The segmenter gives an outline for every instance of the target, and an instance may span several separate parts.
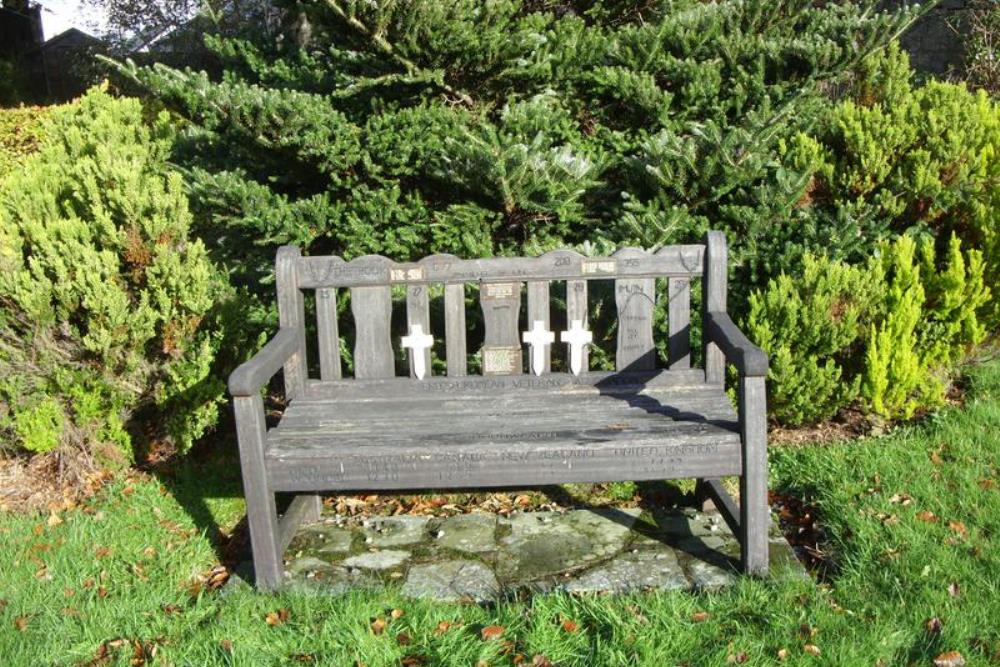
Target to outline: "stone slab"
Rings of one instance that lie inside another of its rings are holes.
[[[618,593],[648,590],[714,590],[738,582],[739,543],[716,511],[704,512],[692,509],[579,509],[563,512],[517,512],[507,517],[477,513],[438,518],[402,516],[363,521],[340,516],[301,528],[285,554],[286,579],[294,590],[332,595],[356,588],[381,587],[409,596],[451,601],[486,601],[521,592]],[[769,540],[772,577],[810,578],[794,551],[775,525]]]

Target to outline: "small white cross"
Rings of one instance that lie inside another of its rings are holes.
[[[545,354],[546,346],[552,344],[555,340],[555,336],[554,332],[548,331],[543,321],[539,320],[535,320],[532,329],[522,333],[522,341],[530,345],[532,353],[531,358],[531,367],[535,375],[541,376],[545,369]]]
[[[561,332],[560,339],[563,343],[568,343],[570,347],[570,364],[571,370],[574,375],[579,375],[582,370],[582,354],[584,346],[591,344],[593,339],[592,332],[584,329],[582,320],[573,320],[569,330]]]
[[[423,351],[432,347],[434,340],[432,336],[423,332],[421,324],[414,324],[410,326],[410,334],[401,338],[402,347],[410,349],[410,358],[412,362],[414,374],[417,379],[423,379],[426,373],[425,356]]]

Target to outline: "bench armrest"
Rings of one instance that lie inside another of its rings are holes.
[[[282,327],[278,332],[259,352],[232,372],[228,380],[229,393],[233,396],[252,396],[257,394],[260,390],[297,350],[300,341],[298,328],[292,327]]]
[[[717,345],[722,351],[727,360],[736,366],[741,375],[753,377],[766,376],[768,371],[768,359],[766,354],[758,347],[752,344],[732,320],[728,314],[723,312],[707,312],[705,319],[704,326],[706,338]]]

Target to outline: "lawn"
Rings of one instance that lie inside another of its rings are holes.
[[[219,560],[213,542],[240,519],[239,482],[225,465],[183,466],[172,474],[119,480],[83,508],[48,516],[0,515],[0,664],[185,665],[602,665],[931,665],[936,657],[970,665],[1000,664],[1000,363],[991,362],[969,370],[965,407],[947,409],[924,421],[877,438],[829,445],[773,449],[771,487],[815,506],[829,540],[823,545],[828,565],[820,582],[745,579],[725,592],[641,594],[616,597],[543,596],[486,607],[413,601],[384,594],[358,593],[343,597],[257,594],[244,585],[215,589],[204,579]]]

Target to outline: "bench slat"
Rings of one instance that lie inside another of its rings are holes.
[[[391,313],[391,289],[388,285],[377,287],[357,287],[351,289],[351,306],[356,328],[356,337],[354,354],[355,378],[387,378],[395,376],[395,367],[390,333]]]
[[[584,329],[589,329],[588,298],[587,280],[568,280],[566,286],[567,329],[571,328],[573,320],[581,320]],[[589,368],[589,347],[584,346],[581,352],[581,366],[582,372],[587,372]],[[566,355],[568,367],[570,353],[567,348]]]
[[[541,321],[545,329],[551,331],[550,318],[550,306],[549,281],[533,281],[527,283],[528,309],[527,330],[532,329],[535,321]],[[544,351],[544,362],[543,375],[551,372],[551,357],[552,345],[546,345]]]
[[[655,280],[650,278],[629,279],[615,280],[615,294],[618,317],[618,331],[616,361],[616,369],[626,371],[653,370],[656,366],[656,357],[652,331],[653,313],[655,302]],[[646,252],[633,248],[623,248],[615,253],[614,257],[623,262],[641,257]]]
[[[668,316],[669,338],[668,345],[669,369],[690,369],[690,282],[688,278],[669,278],[668,283]]]
[[[447,362],[447,376],[452,377],[458,377],[467,375],[467,354],[465,300],[465,287],[463,283],[445,285],[445,338]]]
[[[342,378],[337,303],[337,288],[321,288],[316,290],[316,307],[318,346],[320,361],[320,376],[322,380],[333,380]]]
[[[715,475],[739,475],[742,470],[738,443],[723,443],[716,439],[686,435],[666,443],[662,434],[650,438],[623,443],[606,443],[585,447],[572,445],[547,447],[532,443],[494,442],[478,446],[394,447],[378,448],[377,452],[342,446],[331,440],[327,456],[312,458],[283,457],[266,460],[270,487],[278,491],[298,491],[318,489],[386,489],[453,488],[493,486],[533,486],[558,483],[685,478]]]

